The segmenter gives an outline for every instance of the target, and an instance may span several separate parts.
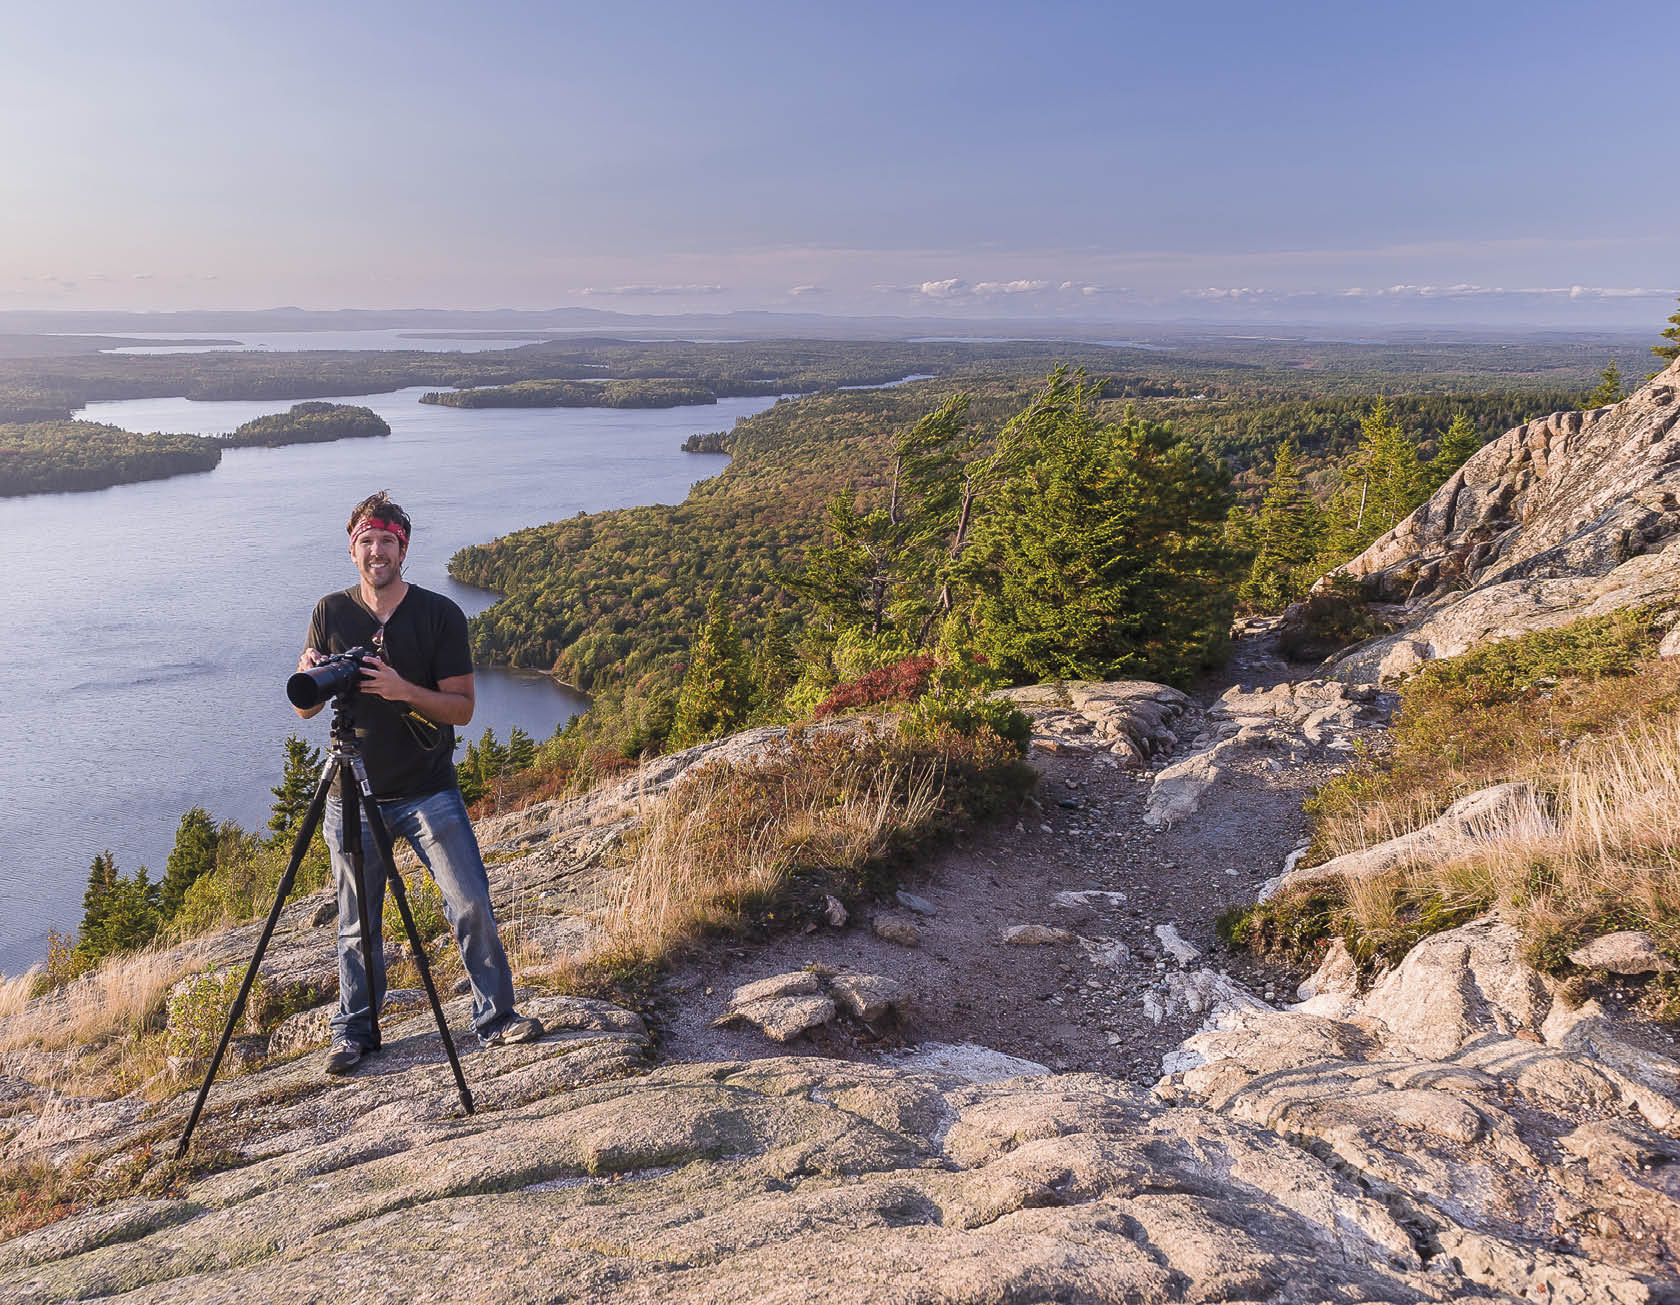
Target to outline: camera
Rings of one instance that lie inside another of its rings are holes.
[[[329,656],[312,668],[294,673],[287,681],[286,694],[293,706],[301,710],[313,708],[336,696],[355,692],[360,683],[361,671],[373,653],[365,647],[357,647],[347,651]]]

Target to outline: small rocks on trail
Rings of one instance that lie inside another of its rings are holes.
[[[1000,936],[1003,944],[1028,946],[1066,944],[1074,941],[1074,935],[1066,929],[1040,924],[1016,924],[1003,929]]]
[[[920,942],[920,932],[915,924],[909,919],[900,915],[882,913],[875,915],[871,920],[872,929],[875,935],[888,941],[907,947],[917,947]]]

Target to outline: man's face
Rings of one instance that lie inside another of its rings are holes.
[[[374,590],[381,590],[400,578],[400,568],[407,548],[396,535],[390,531],[374,528],[361,531],[350,544],[350,552],[363,581]]]

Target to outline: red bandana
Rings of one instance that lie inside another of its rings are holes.
[[[405,548],[408,542],[408,533],[401,524],[381,518],[370,516],[359,522],[350,533],[350,541],[353,545],[360,534],[373,529],[384,530],[396,536]]]

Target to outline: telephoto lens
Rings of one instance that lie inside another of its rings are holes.
[[[314,667],[294,673],[287,681],[286,694],[293,706],[301,710],[311,709],[343,693],[353,692],[359,683],[363,660],[368,655],[365,649],[357,648],[330,657]]]

